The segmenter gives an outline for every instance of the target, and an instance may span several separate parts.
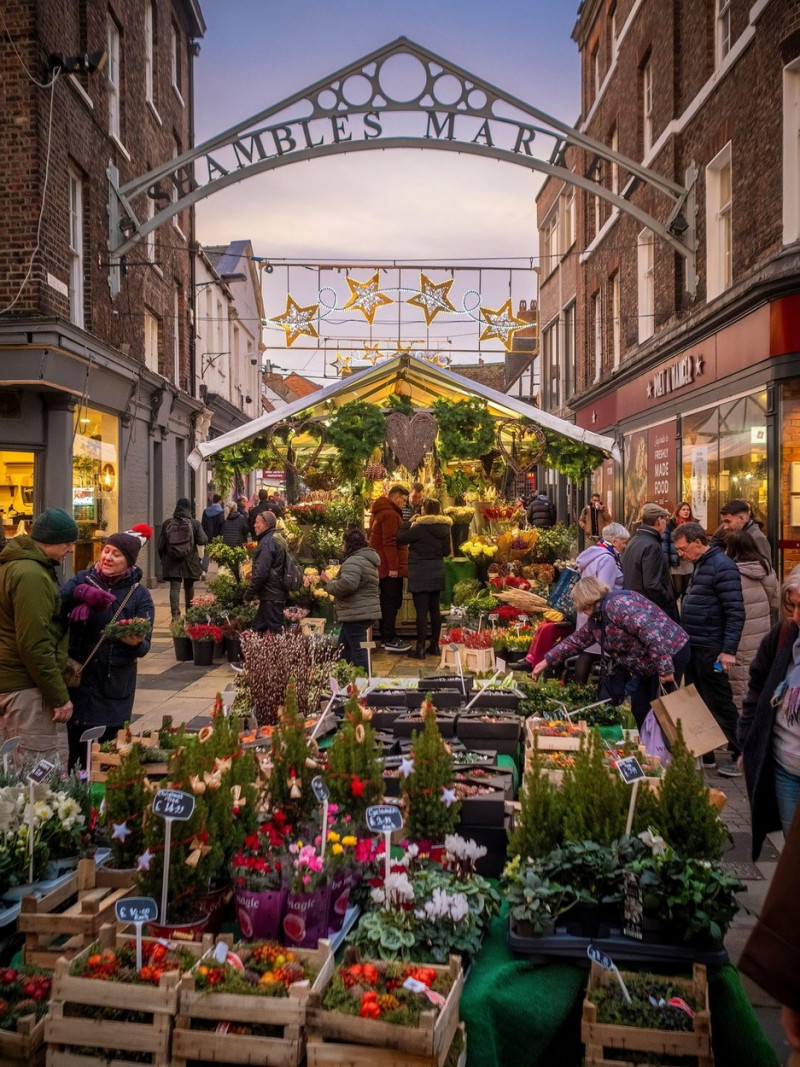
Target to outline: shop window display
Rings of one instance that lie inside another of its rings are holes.
[[[30,533],[33,516],[34,500],[34,479],[35,469],[33,453],[10,450],[2,450],[0,454],[0,517],[3,537],[9,538],[19,533]]]
[[[76,571],[89,566],[98,558],[106,535],[118,528],[119,500],[119,420],[115,417],[91,408],[81,407],[76,414],[73,450],[73,485],[72,492],[73,514],[79,529],[79,540],[76,545],[74,566]]]

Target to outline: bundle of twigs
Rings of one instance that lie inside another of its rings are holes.
[[[547,600],[537,594],[530,591],[509,588],[495,594],[498,598],[523,612],[544,611],[549,608]]]

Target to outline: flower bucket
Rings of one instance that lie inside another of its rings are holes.
[[[228,662],[237,663],[241,662],[241,647],[239,635],[232,635],[226,636],[224,643]]]
[[[148,923],[146,927],[146,936],[154,938],[162,938],[169,940],[192,942],[202,941],[203,934],[206,931],[209,917],[207,912],[203,912],[200,917],[191,922],[177,923]]]
[[[176,661],[183,662],[192,660],[193,656],[192,641],[187,637],[173,637],[173,641]]]
[[[195,666],[211,666],[213,662],[215,646],[214,641],[192,641],[193,661]]]
[[[326,937],[328,932],[328,913],[330,886],[326,885],[307,893],[287,893],[286,912],[282,921],[283,942],[286,946],[304,948],[316,948],[320,939]]]
[[[226,659],[224,641],[214,642],[213,645],[214,650],[213,657],[214,661],[220,661]]]
[[[350,892],[356,881],[356,873],[351,867],[336,872],[331,876],[328,916],[328,934],[337,934],[342,928],[349,905]]]
[[[235,889],[234,896],[237,917],[243,940],[278,940],[281,933],[281,923],[286,902],[286,887],[276,891],[255,892],[244,889]]]

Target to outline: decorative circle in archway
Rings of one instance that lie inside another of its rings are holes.
[[[463,87],[460,81],[454,76],[450,74],[443,74],[434,80],[433,91],[436,101],[442,105],[448,106],[456,104],[462,99]]]
[[[373,87],[369,79],[362,75],[354,75],[346,79],[342,87],[342,95],[347,103],[353,106],[359,106],[365,104],[372,98],[373,92]]]
[[[381,90],[388,99],[397,102],[410,102],[418,99],[425,89],[427,81],[426,69],[416,57],[405,54],[397,54],[389,57],[379,68],[378,79]]]

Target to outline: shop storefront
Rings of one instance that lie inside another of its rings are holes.
[[[615,391],[598,397],[577,412],[577,424],[616,436],[624,453],[621,471],[604,464],[592,478],[592,490],[600,492],[616,519],[635,526],[645,501],[655,501],[672,512],[680,501],[688,501],[696,518],[711,532],[719,526],[721,505],[733,498],[746,499],[769,538],[781,575],[800,561],[800,297],[788,297],[768,303],[688,348],[680,349],[646,371],[620,382]]]
[[[75,413],[75,432],[72,463],[73,469],[72,497],[73,513],[79,532],[79,540],[76,545],[74,566],[77,571],[87,567],[98,558],[105,538],[119,528],[119,418],[89,407],[82,407]]]
[[[0,519],[2,523],[2,534],[6,538],[22,533],[30,533],[33,514],[34,488],[36,461],[35,452],[0,449]]]

